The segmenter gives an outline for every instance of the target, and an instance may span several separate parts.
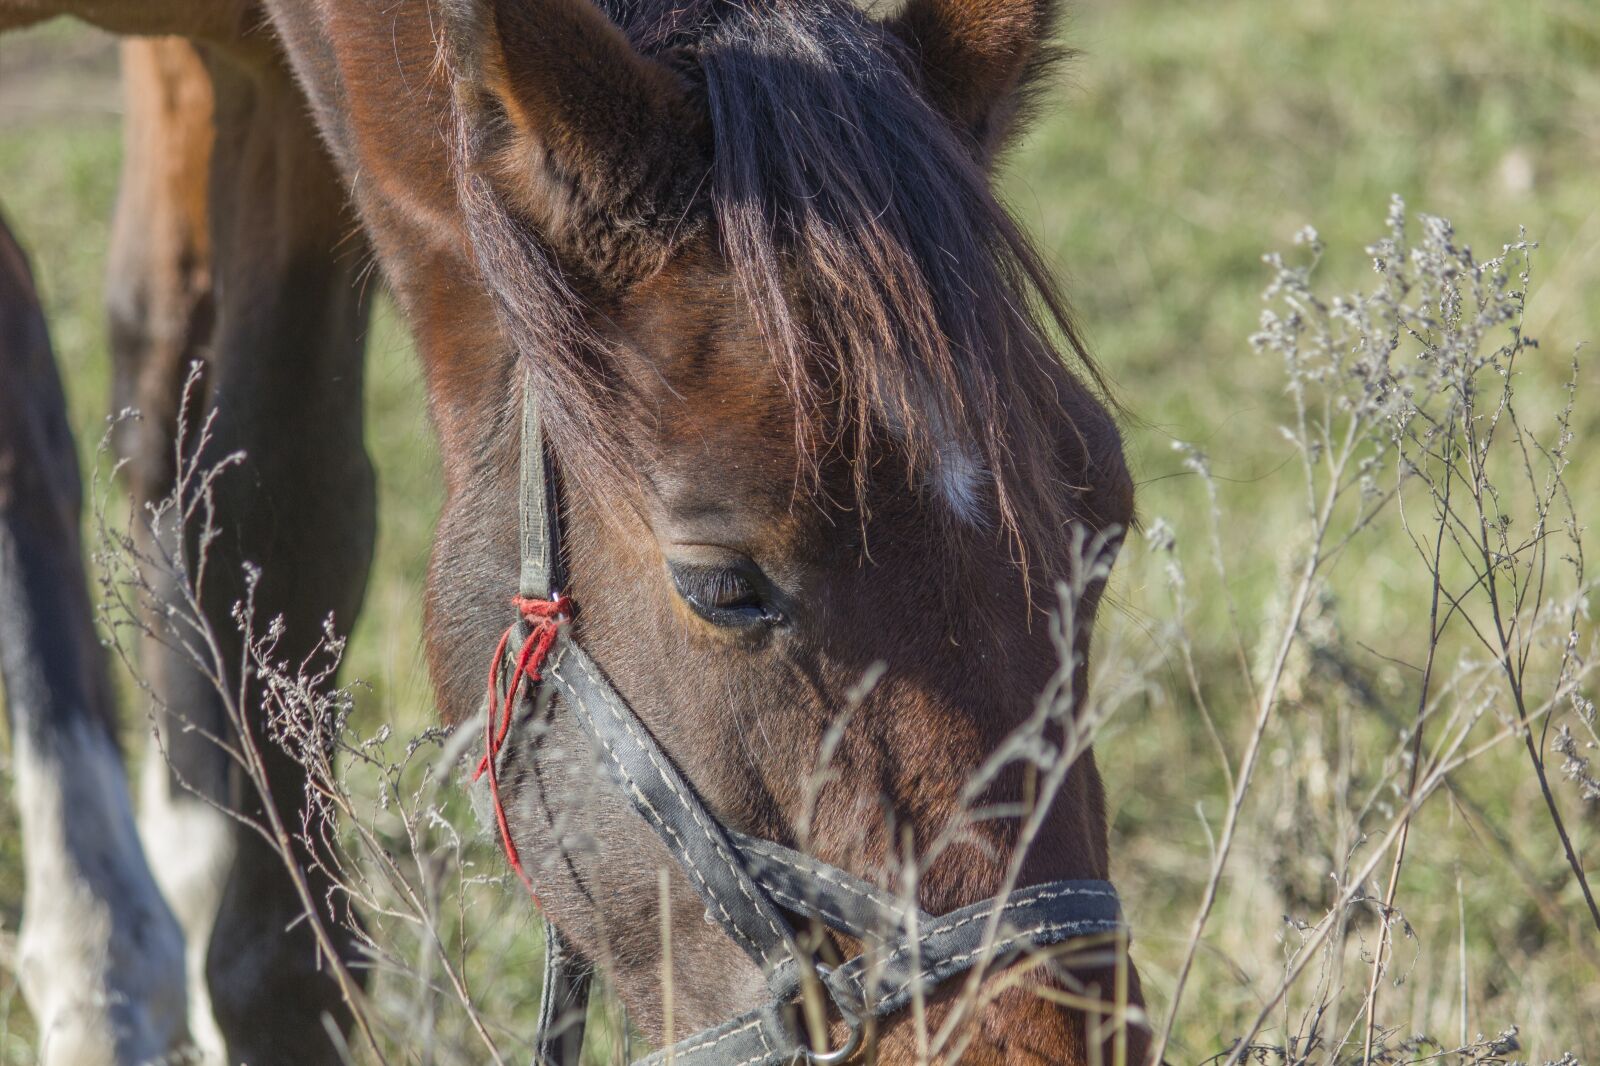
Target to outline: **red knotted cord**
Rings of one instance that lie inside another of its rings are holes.
[[[525,677],[532,683],[540,681],[542,667],[560,628],[570,617],[570,598],[559,592],[550,600],[516,596],[513,602],[531,629],[518,655],[503,708],[499,704],[497,679],[514,627],[509,627],[499,641],[488,674],[488,708],[486,718],[486,751],[471,779],[475,782],[487,772],[492,804],[507,859],[537,905],[539,897],[531,879],[524,868],[513,840],[499,792],[496,761],[511,726],[521,681]]]

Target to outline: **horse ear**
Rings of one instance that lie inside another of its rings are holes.
[[[887,25],[910,50],[930,100],[960,129],[972,135],[986,158],[1001,150],[1028,101],[1030,90],[1059,52],[1045,42],[1054,24],[1053,0],[911,0]]]
[[[589,0],[478,0],[477,82],[501,106],[509,132],[485,160],[498,187],[543,233],[565,265],[586,267],[594,281],[622,285],[652,274],[665,260],[675,239],[695,228],[682,224],[709,167],[709,136],[703,108],[697,106],[683,77],[665,64],[639,53],[621,30]]]

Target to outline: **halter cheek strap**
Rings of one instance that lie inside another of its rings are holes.
[[[479,818],[497,834],[508,861],[537,903],[537,891],[512,838],[500,792],[498,764],[522,725],[534,716],[536,685],[550,685],[586,737],[607,777],[658,835],[705,905],[706,915],[761,968],[768,990],[767,1004],[638,1061],[637,1066],[774,1066],[803,1062],[834,1064],[854,1056],[865,1018],[890,1015],[942,983],[977,966],[996,966],[1063,941],[1125,935],[1116,891],[1108,882],[1094,880],[1063,881],[1023,889],[940,916],[932,916],[844,871],[783,846],[733,832],[712,815],[665,751],[596,664],[565,630],[574,608],[555,588],[560,556],[553,478],[530,386],[523,379],[519,618],[500,640],[491,669],[485,709],[485,753],[472,777]],[[536,1057],[537,1066],[577,1066],[589,988],[588,972],[571,954],[555,926],[546,920],[547,948]],[[841,1047],[817,1053],[802,1042],[789,1019],[806,979],[817,978],[850,1034]],[[862,943],[863,954],[835,969],[822,966],[797,947],[788,914],[815,920]]]

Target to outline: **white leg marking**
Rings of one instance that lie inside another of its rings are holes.
[[[212,1012],[205,970],[208,947],[234,854],[234,826],[226,815],[173,784],[160,747],[152,740],[147,745],[141,777],[139,829],[154,876],[177,918],[187,945],[188,1025],[198,1053],[198,1061],[206,1066],[224,1066],[226,1058],[225,1042]]]
[[[26,887],[18,947],[20,983],[39,1027],[41,1066],[98,1066],[183,1061],[188,1047],[182,934],[148,870],[134,825],[126,776],[118,752],[102,731],[79,716],[41,743],[25,727],[14,731],[15,796],[22,825]],[[13,722],[29,722],[29,710],[12,705]]]

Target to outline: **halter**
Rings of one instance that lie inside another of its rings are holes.
[[[522,386],[519,595],[513,600],[521,616],[503,635],[491,664],[485,715],[485,752],[473,776],[474,805],[485,827],[492,826],[514,871],[538,904],[538,895],[511,836],[499,789],[498,763],[517,727],[534,716],[542,685],[559,698],[589,741],[604,772],[661,839],[705,904],[707,920],[715,923],[759,966],[767,984],[766,1004],[637,1061],[639,1066],[768,1066],[843,1063],[858,1051],[865,1019],[888,1016],[976,965],[1003,964],[1033,949],[1124,930],[1117,893],[1105,880],[1068,880],[1030,887],[934,917],[856,877],[793,849],[737,833],[712,815],[641,720],[565,628],[573,608],[556,584],[560,557],[555,484],[529,377]],[[578,1066],[590,975],[545,916],[546,951],[534,1066]],[[806,982],[819,983],[849,1031],[841,1047],[818,1052],[797,1036],[790,1018]],[[864,944],[864,954],[832,969],[798,948],[786,911],[821,923]]]

